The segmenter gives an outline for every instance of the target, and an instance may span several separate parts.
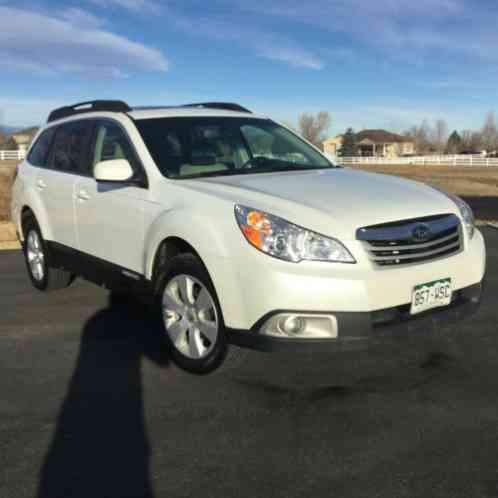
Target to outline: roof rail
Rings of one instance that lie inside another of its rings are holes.
[[[181,107],[195,107],[215,109],[226,110],[247,113],[252,113],[251,111],[235,103],[213,102],[204,103],[186,104]]]
[[[128,112],[132,110],[125,102],[117,100],[97,100],[79,103],[70,106],[67,106],[59,108],[51,112],[48,118],[47,123],[75,115],[80,114],[98,111],[117,112]]]

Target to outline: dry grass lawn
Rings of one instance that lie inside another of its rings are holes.
[[[0,249],[14,249],[19,247],[13,223],[9,223],[10,213],[11,187],[14,178],[15,168],[18,162],[10,161],[0,161]]]
[[[460,196],[469,197],[475,196],[479,197],[498,196],[498,167],[466,167],[444,166],[415,166],[411,165],[391,166],[383,166],[361,165],[358,169],[403,177],[431,184],[450,192]]]
[[[355,168],[367,171],[403,177],[430,184],[462,197],[472,206],[477,219],[482,221],[493,220],[498,220],[498,167],[465,167],[451,166],[389,165],[383,166],[363,165]]]
[[[12,161],[0,161],[0,222],[9,220],[10,214],[11,187],[14,178],[15,168],[18,162]]]

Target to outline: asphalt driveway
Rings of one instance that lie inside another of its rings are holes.
[[[147,313],[142,307],[114,301],[106,291],[81,281],[66,291],[44,295],[30,288],[20,251],[0,252],[0,497],[80,498],[199,497],[352,497],[357,498],[498,497],[498,230],[484,229],[489,254],[487,290],[480,313],[451,334],[433,341],[421,341],[419,349],[389,348],[361,353],[310,355],[269,355],[252,351],[238,368],[201,378],[178,371],[158,350],[156,338],[147,331]]]

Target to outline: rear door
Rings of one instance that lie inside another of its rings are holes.
[[[57,126],[51,151],[46,168],[41,168],[38,173],[36,181],[36,187],[49,218],[52,229],[53,241],[71,248],[77,249],[76,231],[74,225],[74,186],[88,159],[88,155],[93,122],[89,119],[65,123]]]
[[[106,119],[98,121],[95,128],[90,166],[91,175],[80,179],[75,186],[76,225],[80,251],[127,269],[143,274],[144,227],[145,207],[148,197],[147,187],[138,185],[137,182],[97,182],[93,176],[93,167],[100,161],[119,159],[127,159],[134,170],[134,178],[145,178],[145,173],[137,154],[124,128],[114,120]]]

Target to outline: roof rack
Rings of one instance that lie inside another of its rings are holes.
[[[196,107],[214,109],[226,110],[247,113],[252,113],[251,111],[235,103],[213,102],[204,103],[186,104],[181,107]]]
[[[97,100],[79,103],[70,106],[67,106],[59,108],[51,112],[47,121],[49,123],[53,121],[80,114],[98,111],[117,112],[128,112],[132,110],[125,102],[117,100]]]

